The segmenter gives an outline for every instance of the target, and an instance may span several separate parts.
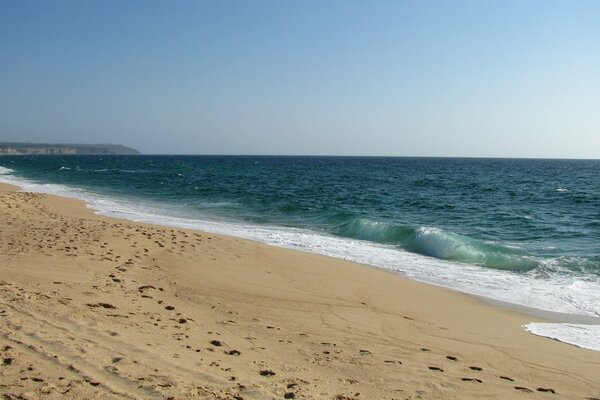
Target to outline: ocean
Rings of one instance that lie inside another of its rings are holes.
[[[258,156],[1,156],[0,161],[0,181],[19,185],[25,190],[49,193],[82,199],[99,214],[138,221],[220,233],[358,262],[393,271],[409,278],[508,303],[567,314],[600,317],[600,161],[586,160],[344,157]],[[600,350],[600,325],[562,324],[530,324],[525,328],[533,333],[551,337],[579,346]]]

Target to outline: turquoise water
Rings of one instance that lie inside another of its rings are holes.
[[[546,309],[578,314],[600,315],[600,161],[482,159],[311,157],[199,156],[5,156],[0,158],[2,180],[19,184],[29,190],[45,191],[82,198],[101,213],[143,221],[215,231],[352,260],[390,269],[417,279],[499,299]]]

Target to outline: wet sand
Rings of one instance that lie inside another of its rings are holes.
[[[537,319],[456,292],[408,280],[385,271],[335,259],[207,233],[137,223],[96,216],[79,201],[41,194],[16,192],[14,187],[0,184],[0,395],[7,399],[19,398],[262,399],[585,399],[600,398],[600,354],[523,332],[522,325]]]

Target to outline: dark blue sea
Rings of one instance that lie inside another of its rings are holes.
[[[600,161],[576,160],[338,157],[202,156],[1,156],[0,161],[0,180],[19,185],[27,190],[40,191],[83,199],[100,214],[238,236],[276,245],[333,256],[392,270],[411,278],[491,298],[541,309],[600,317]]]

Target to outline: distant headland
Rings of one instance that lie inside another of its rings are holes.
[[[31,143],[16,143],[0,142],[0,155],[136,155],[140,154],[138,150],[126,146],[109,144],[53,144]]]

